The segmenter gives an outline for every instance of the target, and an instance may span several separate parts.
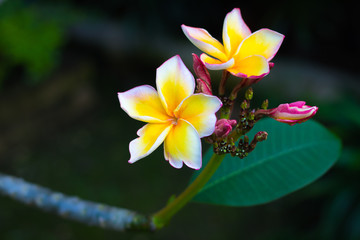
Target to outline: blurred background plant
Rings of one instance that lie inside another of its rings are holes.
[[[252,31],[266,26],[287,36],[274,61],[275,65],[270,75],[254,86],[255,95],[254,104],[268,97],[272,108],[283,102],[302,100],[319,107],[316,119],[338,135],[343,140],[343,153],[337,164],[324,176],[314,183],[292,194],[269,204],[246,208],[234,208],[191,203],[173,219],[169,226],[154,234],[142,233],[120,233],[84,226],[22,205],[0,196],[0,239],[9,240],[76,239],[236,239],[240,237],[248,239],[360,239],[360,190],[357,185],[360,179],[360,151],[358,137],[360,133],[359,106],[360,87],[357,65],[360,38],[355,26],[357,13],[353,5],[334,0],[271,2],[234,2],[176,0],[172,1],[92,1],[72,0],[62,1],[9,0],[0,2],[0,171],[17,176],[52,189],[91,200],[151,213],[161,208],[171,194],[178,193],[187,185],[192,173],[190,169],[175,170],[163,160],[161,149],[137,164],[128,165],[128,144],[141,124],[128,118],[119,108],[116,92],[127,90],[140,84],[155,84],[155,69],[169,57],[179,53],[186,65],[191,68],[192,52],[199,53],[188,41],[181,31],[180,24],[204,27],[217,38],[221,39],[222,22],[226,13],[235,7],[240,7],[244,19]],[[229,84],[236,84],[236,78],[229,78]]]
[[[60,48],[64,42],[65,34],[65,29],[71,21],[71,15],[75,16],[74,11],[70,11],[64,5],[60,6],[44,6],[44,4],[38,5],[31,4],[21,0],[16,0],[12,1],[4,1],[1,6],[0,11],[0,36],[1,34],[0,45],[1,50],[0,59],[0,85],[12,74],[20,68],[25,72],[26,76],[25,80],[31,84],[35,84],[45,79],[54,68],[59,60]]]

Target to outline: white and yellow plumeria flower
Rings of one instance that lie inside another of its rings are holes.
[[[156,83],[158,92],[152,87],[148,85],[139,86],[125,92],[118,93],[121,107],[130,117],[148,123],[137,132],[139,137],[130,142],[129,148],[131,157],[128,163],[133,163],[145,157],[151,153],[164,142],[164,152],[165,158],[174,168],[181,168],[184,162],[189,167],[195,169],[200,169],[202,164],[201,142],[200,138],[211,135],[215,129],[216,117],[215,113],[218,111],[222,104],[218,97],[202,94],[194,94],[195,84],[194,78],[190,72],[186,67],[179,56],[174,56],[161,65],[157,70],[156,77]]]
[[[243,20],[239,9],[235,8],[229,13],[225,17],[223,28],[223,45],[209,34],[205,29],[190,27],[182,25],[183,32],[191,42],[201,50],[208,54],[202,54],[200,57],[208,69],[215,70],[225,69],[236,76],[244,78],[259,78],[268,74],[270,70],[268,62],[275,56],[283,40],[284,36],[277,32],[267,29],[261,29],[253,33],[250,30]]]

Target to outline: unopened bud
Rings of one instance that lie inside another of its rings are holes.
[[[268,107],[269,102],[267,98],[266,100],[264,100],[261,106],[262,109],[266,110]]]
[[[297,123],[301,123],[304,122],[309,119],[315,115],[318,109],[318,107],[314,106],[307,106],[304,101],[299,101],[297,102],[291,103],[281,104],[276,108],[268,110],[266,110],[270,113],[266,114],[271,117],[280,122],[286,123],[290,125],[293,125]]]
[[[244,110],[249,108],[249,102],[246,100],[245,100],[241,103],[240,107],[242,107],[240,108]]]
[[[248,120],[252,121],[253,120],[255,119],[255,110],[251,110],[253,111],[249,112],[248,116]]]
[[[244,138],[244,143],[246,146],[249,142],[249,137],[245,135]]]
[[[273,62],[269,62],[269,66],[270,70],[274,67],[274,63]]]
[[[267,139],[268,135],[268,133],[264,131],[258,131],[260,132],[256,133],[251,143],[250,144],[249,152],[253,151],[255,148],[258,142],[261,142]]]
[[[268,133],[264,131],[260,131],[255,135],[254,139],[255,138],[257,142],[260,142],[266,140],[268,136]]]
[[[212,95],[212,91],[210,87],[206,82],[201,79],[198,79],[196,80],[197,84],[197,91],[198,93],[202,93],[210,95]]]
[[[193,57],[193,66],[195,73],[196,74],[198,78],[202,79],[209,87],[211,90],[211,80],[210,75],[204,64],[201,60],[197,55],[193,53],[192,55]]]
[[[250,89],[249,87],[245,93],[245,98],[250,101],[253,97],[253,90],[250,86]]]
[[[231,132],[233,127],[236,126],[237,123],[236,120],[221,119],[217,121],[215,125],[215,129],[214,133],[216,137],[220,138],[224,138],[225,137]]]

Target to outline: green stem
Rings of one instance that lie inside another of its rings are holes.
[[[153,223],[157,229],[162,228],[166,224],[167,224],[174,214],[175,214],[183,207],[199,192],[212,176],[220,165],[225,155],[218,155],[214,153],[210,160],[206,166],[198,176],[181,194],[162,209],[154,214],[152,218]]]

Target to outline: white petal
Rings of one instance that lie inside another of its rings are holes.
[[[182,29],[187,38],[197,47],[201,50],[210,55],[222,61],[226,61],[227,57],[223,46],[220,42],[211,36],[205,29],[186,26],[182,25]]]
[[[234,59],[232,58],[226,62],[222,62],[216,59],[212,58],[209,56],[205,54],[201,54],[201,56],[200,57],[206,67],[211,70],[220,70],[227,69],[233,66],[234,64]]]

